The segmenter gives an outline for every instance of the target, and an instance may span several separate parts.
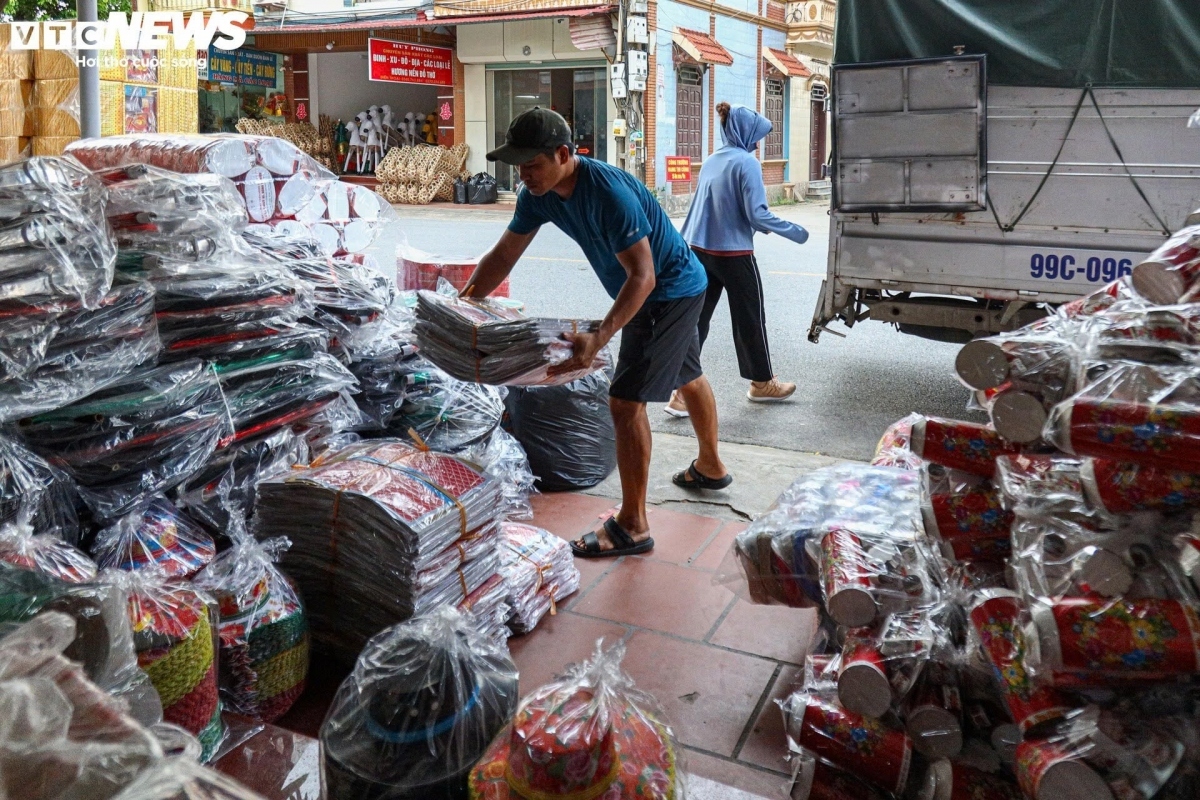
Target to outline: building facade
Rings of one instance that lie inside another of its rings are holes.
[[[830,181],[825,171],[830,149],[830,117],[828,113],[831,82],[830,70],[833,54],[833,39],[837,7],[836,0],[801,0],[787,5],[787,51],[807,68],[809,75],[802,80],[793,81],[791,87],[791,120],[790,159],[798,195],[828,197],[830,192]]]

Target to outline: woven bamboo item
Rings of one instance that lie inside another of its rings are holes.
[[[460,143],[451,148],[422,146],[392,148],[383,159],[375,173],[380,182],[379,193],[391,202],[401,204],[427,204],[436,199],[446,201],[453,200],[453,181],[463,173],[469,149],[465,143]]]
[[[0,80],[28,80],[33,78],[33,50],[12,50],[11,43],[13,33],[11,24],[0,24]]]
[[[78,79],[78,67],[75,60],[76,52],[71,50],[60,50],[38,49],[33,51],[33,72],[32,77],[39,81],[44,80]]]
[[[248,118],[240,118],[236,125],[237,130],[244,134],[276,137],[288,141],[313,158],[326,168],[332,168],[333,135],[331,130],[327,133],[320,131],[309,122],[277,124],[264,120],[256,120]],[[322,115],[323,120],[327,118]]]
[[[100,80],[100,100],[101,136],[107,136],[120,135],[124,133],[124,83],[107,80]]]
[[[69,144],[77,140],[78,136],[39,136],[31,138],[31,156],[60,156]]]
[[[78,137],[80,133],[78,116],[79,112],[78,79],[62,79],[38,80],[34,82],[31,101],[34,114],[34,135],[41,137]]]
[[[157,112],[158,133],[198,133],[198,91],[164,86],[158,89]]]

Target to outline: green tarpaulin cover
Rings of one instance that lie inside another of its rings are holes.
[[[1080,87],[1084,85],[1146,87],[1200,87],[1200,0],[839,0],[834,62],[840,64],[953,55],[955,45],[964,45],[966,54],[987,54],[988,83],[1006,85]]]

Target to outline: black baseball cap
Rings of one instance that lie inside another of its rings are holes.
[[[517,116],[510,124],[506,134],[504,145],[488,153],[486,157],[490,161],[500,161],[509,165],[518,166],[531,160],[540,154],[555,150],[560,146],[573,147],[570,127],[562,116],[551,110],[536,107]]]

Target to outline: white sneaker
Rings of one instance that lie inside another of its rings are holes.
[[[782,382],[773,377],[769,382],[752,382],[747,395],[748,399],[753,402],[779,402],[787,400],[795,393],[797,387],[796,383]]]
[[[689,413],[684,400],[678,391],[674,391],[668,403],[664,408],[665,413],[673,417],[680,418],[689,418]]]

